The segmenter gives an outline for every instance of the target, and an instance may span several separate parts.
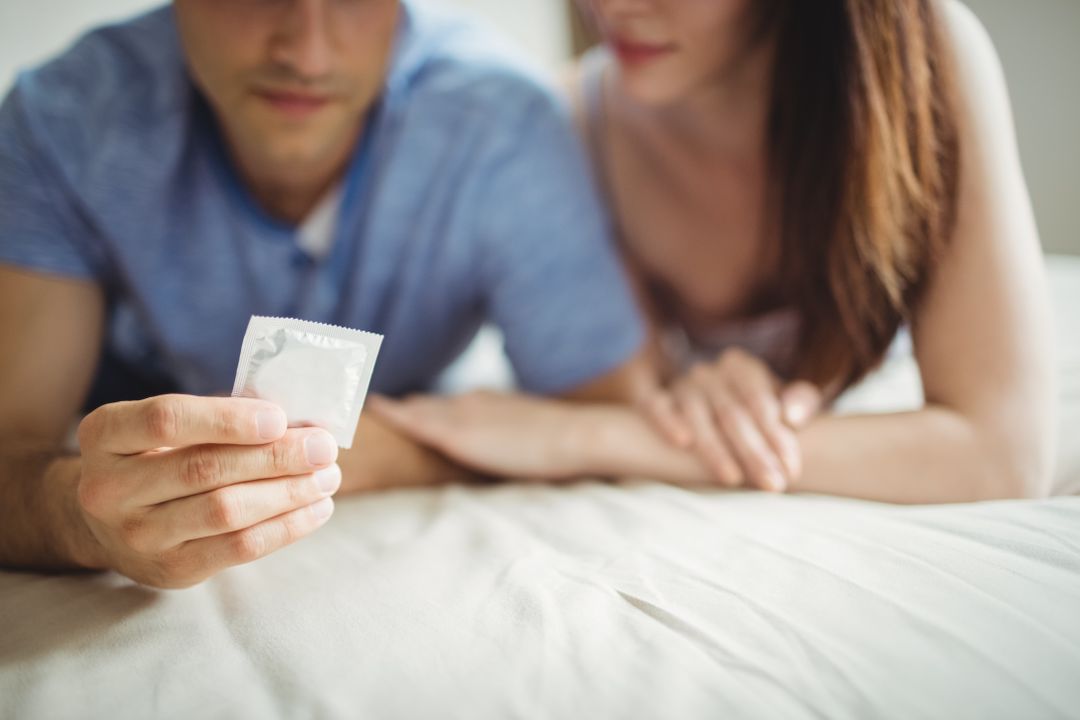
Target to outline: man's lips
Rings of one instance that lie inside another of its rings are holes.
[[[254,92],[257,96],[279,112],[291,117],[304,117],[311,114],[328,105],[331,101],[330,96],[286,91],[261,89]]]
[[[647,43],[615,37],[611,41],[612,48],[621,61],[625,64],[634,65],[649,62],[663,57],[673,52],[676,47],[672,44],[659,44]]]

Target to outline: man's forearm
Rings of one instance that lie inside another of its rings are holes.
[[[952,411],[932,407],[909,413],[841,417],[824,415],[799,434],[804,458],[804,474],[791,490],[831,494],[892,503],[929,503],[964,502],[1021,495],[1023,485],[1013,476],[1015,469],[997,463],[972,423]],[[583,473],[626,477],[647,477],[682,484],[707,485],[710,474],[691,452],[671,447],[634,411],[613,406],[596,406],[582,410]]]
[[[638,412],[624,406],[612,405],[592,405],[573,410],[575,421],[568,424],[568,430],[579,442],[572,452],[581,458],[581,474],[623,478],[649,478],[682,485],[711,485],[709,472],[693,453],[674,447],[658,435]]]
[[[76,456],[64,456],[53,447],[28,444],[0,449],[0,566],[11,568],[44,569],[75,569],[101,566],[94,555],[98,545],[78,510],[77,499],[80,459]]]
[[[453,482],[465,482],[476,480],[479,476],[450,461],[435,451],[425,447],[399,433],[369,414],[361,416],[352,449],[340,452],[338,462],[342,470],[342,493],[437,485]]]

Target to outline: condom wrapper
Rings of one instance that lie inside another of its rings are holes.
[[[377,334],[304,320],[253,316],[245,333],[232,394],[236,397],[260,398],[276,404],[284,410],[290,427],[317,426],[331,433],[340,447],[350,449],[383,337]]]

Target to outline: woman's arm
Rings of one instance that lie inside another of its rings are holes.
[[[1022,173],[1003,73],[988,36],[970,10],[953,0],[942,3],[947,39],[954,51],[962,161],[957,224],[949,251],[937,267],[912,329],[926,400],[920,411],[886,415],[820,418],[799,434],[805,469],[796,489],[895,502],[941,502],[1044,495],[1048,490],[1054,441],[1054,374],[1046,283],[1036,227]],[[602,432],[594,469],[649,474],[671,480],[689,480],[695,468],[676,452],[659,444],[631,419],[608,417],[609,428]],[[623,467],[614,456],[623,453]]]
[[[971,12],[955,0],[943,4],[947,38],[954,49],[961,148],[961,171],[957,224],[950,248],[939,264],[911,329],[928,408],[911,416],[909,433],[927,435],[909,449],[940,469],[938,481],[951,480],[962,497],[1043,495],[1048,491],[1054,445],[1055,390],[1052,334],[1046,277],[1036,225],[1022,172],[1004,76],[988,35]],[[889,429],[905,417],[866,419],[859,433],[875,428],[882,448],[890,441],[901,442]],[[938,495],[930,475],[919,495]],[[867,452],[880,445],[868,436]],[[965,470],[978,476],[966,480]]]
[[[623,405],[580,404],[518,395],[477,393],[453,397],[415,397],[404,402],[372,397],[369,407],[387,422],[460,463],[489,474],[520,479],[555,480],[582,477],[638,477],[691,486],[717,485],[696,451],[673,446],[661,437],[638,411]],[[799,434],[806,466],[802,478],[790,490],[833,494],[884,502],[907,503],[963,502],[1038,494],[1015,481],[1020,475],[998,465],[999,454],[984,447],[974,424],[954,412],[933,406],[915,412],[866,416],[821,416]]]
[[[792,489],[903,503],[957,502],[1047,494],[1054,446],[1054,381],[1047,287],[1036,227],[1021,169],[1003,73],[988,37],[974,16],[955,0],[946,0],[943,7],[956,65],[962,153],[957,226],[948,252],[938,264],[912,328],[926,400],[924,409],[906,413],[818,418],[798,433],[804,472]],[[394,424],[460,461],[495,474],[543,478],[596,475],[648,477],[677,483],[706,484],[711,475],[692,449],[676,448],[657,435],[640,414],[625,406],[579,405],[511,396],[481,395],[380,405],[380,411]]]
[[[1022,172],[1003,73],[988,36],[970,10],[953,0],[943,3],[947,43],[954,49],[962,160],[957,224],[949,251],[939,262],[912,327],[927,406],[917,412],[857,417],[823,417],[799,434],[805,468],[798,489],[897,502],[940,502],[1044,495],[1048,491],[1054,442],[1054,367],[1045,274],[1036,228]],[[656,458],[660,452],[631,424],[623,424],[621,444]],[[669,458],[666,467],[684,474],[688,467]]]
[[[1023,472],[1000,464],[1001,453],[986,446],[977,425],[956,412],[929,406],[916,412],[862,416],[821,416],[799,434],[805,464],[802,478],[792,486],[791,491],[823,493],[892,503],[946,503],[1029,496],[1045,493],[1045,487],[1026,486]],[[593,406],[586,408],[566,408],[567,416],[556,425],[580,436],[575,444],[564,441],[560,447],[571,448],[575,458],[568,464],[578,467],[581,475],[646,477],[678,484],[704,485],[710,476],[694,452],[675,448],[659,437],[638,413],[620,406]]]

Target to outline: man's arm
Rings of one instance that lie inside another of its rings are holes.
[[[476,207],[476,279],[488,317],[503,333],[505,348],[519,385],[528,392],[579,399],[630,400],[634,390],[624,367],[644,346],[645,330],[618,255],[601,199],[564,104],[547,91],[516,83],[508,88],[499,123],[479,150],[470,181],[476,185],[469,193],[484,203]]]
[[[343,458],[339,471],[331,436],[315,428],[286,429],[282,410],[256,399],[171,396],[102,406],[79,424],[80,453],[65,450],[63,443],[89,387],[102,343],[104,312],[102,293],[93,282],[62,279],[0,266],[0,431],[0,567],[115,569],[141,582],[162,587],[185,587],[225,568],[261,557],[318,529],[333,510],[329,498],[338,488],[346,467],[350,477],[370,488],[452,477],[444,460],[366,419],[361,430],[364,449]]]
[[[5,398],[0,407],[0,564],[43,567],[61,567],[89,564],[79,551],[92,545],[88,528],[80,521],[75,502],[80,459],[64,456],[63,443],[89,386],[99,355],[103,331],[104,301],[100,289],[92,282],[63,280],[21,272],[0,265],[0,397]]]
[[[374,412],[366,411],[361,415],[352,449],[341,452],[338,460],[343,472],[342,492],[347,493],[435,485],[453,482],[474,482],[481,478],[477,473],[451,460],[447,456],[401,432]],[[630,404],[655,386],[652,368],[643,352],[611,372],[560,395],[562,399],[580,403],[607,403]]]
[[[168,586],[189,584],[220,568],[193,560],[169,576],[103,548],[102,536],[91,529],[80,492],[84,461],[80,454],[63,446],[91,382],[103,342],[105,307],[102,291],[92,282],[71,280],[0,266],[0,461],[0,566],[45,569],[116,567],[146,582]],[[201,504],[175,500],[180,524],[198,524],[204,514],[223,515],[220,527],[190,529],[191,536],[211,535],[215,529],[240,539],[245,531],[261,525],[257,553],[236,539],[238,560],[253,559],[313,529],[307,515],[275,532],[260,515],[284,513],[319,501],[325,493],[315,487],[312,472],[320,467],[297,460],[306,430],[291,430],[275,443],[243,431],[244,418],[217,416],[207,421],[233,435],[219,437],[220,443],[251,444],[252,453],[263,452],[271,468],[264,468],[236,448],[221,447],[220,453],[180,464],[179,474],[200,477],[204,487],[191,489]],[[343,487],[349,491],[436,483],[470,477],[464,470],[365,415],[353,450],[339,455]],[[111,422],[94,421],[90,436],[101,445],[124,444],[127,437],[150,431],[156,407],[200,409],[242,408],[227,398],[188,398],[175,403],[164,397],[161,404],[117,404],[121,411],[105,413]],[[126,507],[124,489],[87,494],[85,486],[81,494],[107,498],[96,503],[104,516],[125,512],[136,545],[148,543],[145,536],[154,534],[153,513]],[[245,500],[250,517],[227,509],[238,498],[225,492],[230,481],[205,476],[243,472],[255,477],[281,475],[286,479],[265,481],[264,493]],[[136,453],[131,455],[133,485],[167,484],[174,468],[162,467],[156,477],[139,470]],[[110,477],[100,477],[95,487],[118,486],[120,466]],[[117,418],[135,418],[129,433]],[[143,423],[136,413],[151,413]],[[200,431],[189,426],[188,435]]]
[[[132,403],[112,403],[96,410],[79,424],[79,454],[65,450],[64,442],[89,387],[100,354],[104,322],[104,299],[96,283],[48,276],[0,265],[0,426],[0,566],[33,569],[114,569],[142,583],[160,587],[188,587],[230,566],[258,559],[318,529],[333,511],[330,497],[341,482],[333,440],[325,431],[310,428],[287,430],[284,412],[267,402],[247,399],[165,396]]]
[[[448,459],[443,455],[396,430],[370,412],[364,412],[360,418],[352,449],[341,451],[338,462],[342,470],[342,492],[347,493],[430,486],[456,482],[475,482],[480,476]]]
[[[618,403],[631,405],[645,398],[659,386],[658,374],[647,353],[647,349],[643,349],[628,361],[611,372],[560,395],[561,399],[585,403]]]

